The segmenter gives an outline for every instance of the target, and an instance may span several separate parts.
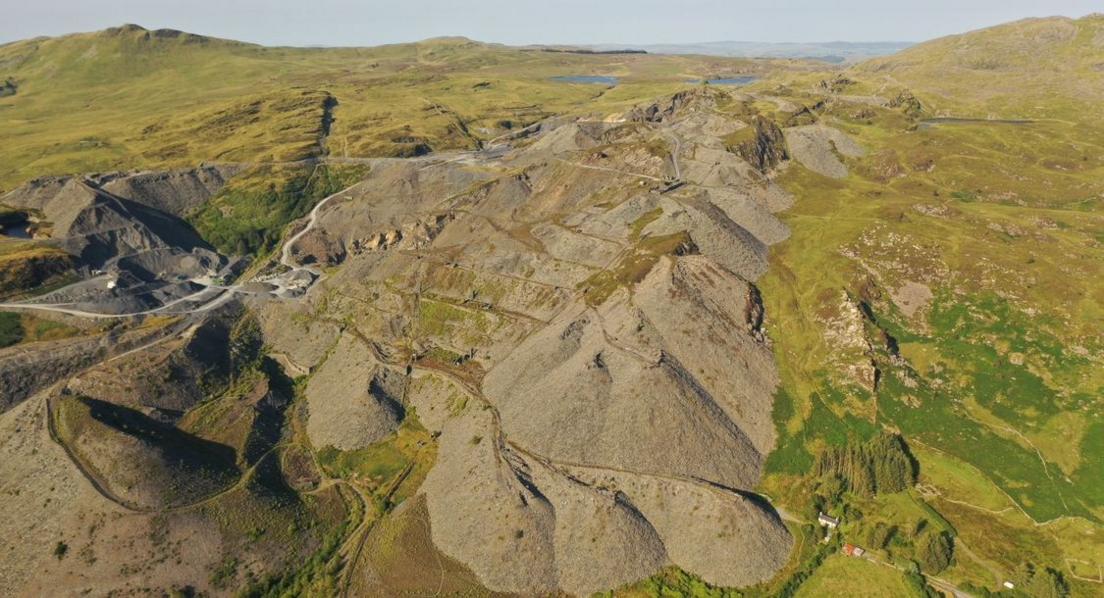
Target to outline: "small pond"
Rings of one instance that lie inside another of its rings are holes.
[[[951,117],[935,117],[921,120],[919,124],[921,128],[931,127],[943,125],[969,125],[973,124],[988,125],[1011,125],[1015,126],[1028,125],[1036,122],[1032,120],[1002,119],[961,118]]]
[[[24,222],[19,224],[0,225],[0,236],[23,239],[30,239],[31,237],[29,230],[29,223]]]
[[[585,84],[599,84],[612,86],[618,84],[617,77],[596,75],[572,75],[570,76],[557,76],[550,78],[554,81],[566,83]]]

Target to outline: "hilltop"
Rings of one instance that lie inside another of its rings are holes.
[[[920,97],[935,110],[954,111],[963,115],[984,117],[995,115],[1002,118],[1060,117],[1074,111],[1090,111],[1104,102],[1104,15],[1095,14],[1078,19],[1060,17],[1028,19],[922,43],[892,56],[873,59],[857,67],[855,71],[870,77],[880,77],[916,90]]]
[[[203,161],[283,161],[307,158],[321,151],[349,157],[405,155],[421,143],[436,151],[471,147],[556,113],[583,108],[612,111],[630,106],[636,98],[674,91],[689,78],[762,71],[766,63],[705,58],[605,55],[579,56],[569,59],[452,37],[371,48],[268,48],[167,30],[150,31],[131,25],[98,32],[16,42],[0,47],[0,76],[12,82],[17,92],[0,98],[7,125],[5,148],[0,149],[0,190],[35,176],[146,167],[192,167]],[[593,75],[616,76],[620,84],[610,90],[552,82],[553,75]],[[329,94],[338,110],[324,150],[318,137],[324,106],[305,100]]]
[[[583,47],[599,51],[611,51],[627,48],[636,48],[642,51],[663,54],[691,54],[751,58],[780,58],[816,60],[836,64],[850,64],[876,57],[895,54],[915,44],[908,42],[896,41],[874,42],[845,42],[841,41],[817,43],[772,43],[737,41],[717,41],[711,42],[676,44],[641,44],[637,45],[607,44],[587,45]]]

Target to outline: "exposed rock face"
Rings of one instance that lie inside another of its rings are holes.
[[[128,173],[106,175],[101,187],[105,191],[119,197],[125,198],[172,215],[179,217],[185,216],[211,199],[241,168],[234,166],[203,166],[198,168],[183,170]]]
[[[210,199],[236,174],[240,171],[240,167],[219,165],[179,170],[159,171],[117,172],[92,174],[85,177],[69,176],[45,177],[33,180],[5,195],[2,203],[44,210],[48,204],[54,204],[52,214],[56,215],[67,207],[65,199],[55,197],[72,183],[100,189],[111,196],[128,200],[159,211],[179,217],[184,216]],[[56,222],[55,218],[48,215],[47,219]]]
[[[932,301],[933,294],[929,286],[913,281],[906,281],[899,288],[890,293],[890,297],[897,306],[907,317],[911,318],[921,311]]]
[[[36,238],[43,237],[46,244],[71,256],[72,267],[87,278],[109,274],[113,283],[107,287],[105,280],[69,290],[70,294],[50,299],[59,302],[77,304],[97,304],[88,311],[141,311],[198,290],[191,281],[210,277],[227,266],[227,261],[205,242],[180,215],[206,200],[222,185],[231,170],[212,168],[178,172],[92,175],[85,177],[52,177],[35,180],[1,197],[0,203],[33,211],[40,220],[36,225]],[[14,282],[42,278],[35,270],[32,276],[13,276]],[[126,195],[116,195],[109,188]]]
[[[923,107],[920,101],[908,90],[902,90],[899,94],[890,100],[889,105],[890,107],[902,109],[908,116],[914,117],[920,115],[923,111]]]
[[[118,335],[102,335],[98,334],[55,341],[13,346],[0,350],[0,387],[5,391],[0,396],[0,413],[5,412],[37,392],[80,371],[99,360],[114,354],[118,354],[144,344],[157,337],[159,331],[138,329]]]
[[[343,262],[347,254],[345,248],[337,241],[331,238],[321,231],[317,230],[310,230],[296,242],[292,254],[299,263],[307,265],[312,264],[322,264],[328,266],[333,266]]]
[[[65,388],[73,394],[138,409],[166,421],[172,421],[226,385],[231,365],[231,312],[225,311],[195,326],[187,328],[179,337],[142,352],[132,354],[123,358],[103,363],[69,380]]]
[[[449,420],[442,434],[440,461],[423,485],[432,521],[434,541],[447,554],[467,563],[489,588],[526,594],[547,594],[562,589],[577,595],[585,595],[645,576],[663,565],[667,557],[656,532],[636,510],[612,492],[599,491],[504,445],[494,435],[494,420],[488,411],[473,410]]]
[[[651,524],[663,542],[671,562],[688,571],[693,571],[715,584],[726,586],[744,586],[768,580],[787,559],[792,541],[786,528],[774,513],[767,511],[758,503],[742,495],[708,485],[657,477],[635,476],[625,473],[574,468],[572,472],[580,479],[596,485],[617,487]]]
[[[825,340],[832,347],[840,368],[851,381],[870,392],[875,391],[879,380],[879,371],[876,363],[873,359],[874,347],[868,334],[866,316],[855,301],[845,292],[841,292],[840,301],[834,306],[835,314],[826,320]]]
[[[64,395],[55,399],[58,436],[101,482],[106,490],[120,503],[137,510],[148,510],[187,504],[225,488],[235,481],[239,473],[235,465],[235,453],[230,447],[198,438],[147,416],[138,411],[105,401]]]
[[[685,114],[684,108],[690,108],[694,110],[709,109],[716,105],[716,92],[704,89],[693,89],[679,92],[669,98],[641,107],[634,108],[628,115],[628,120],[640,122],[653,122],[657,123],[666,121],[677,115]]]
[[[738,144],[732,150],[762,173],[767,172],[788,158],[785,139],[781,129],[771,120],[762,116],[756,116],[753,121],[754,133],[751,138]]]
[[[263,334],[268,343],[281,348],[276,357],[284,362],[289,375],[300,375],[308,373],[319,365],[340,337],[341,329],[338,323],[308,318],[310,306],[298,305],[289,307],[280,317],[273,317],[271,312],[263,311],[259,313],[258,321]]]
[[[365,252],[384,251],[395,249],[420,249],[426,247],[439,234],[446,224],[455,217],[451,214],[436,214],[426,218],[404,223],[401,229],[394,229],[384,230],[368,236],[352,240],[350,251],[355,255],[359,255]]]
[[[815,87],[816,90],[826,93],[841,93],[855,83],[853,81],[842,74],[838,74],[830,79],[825,79],[818,82]]]
[[[749,487],[758,476],[756,447],[676,359],[663,354],[651,334],[618,339],[618,332],[632,330],[633,322],[625,322],[630,314],[622,308],[609,315],[618,319],[609,323],[601,312],[596,317],[577,312],[531,338],[486,377],[484,391],[501,413],[502,425],[519,444],[553,460],[675,476],[716,479],[720,483],[735,487]],[[671,437],[683,439],[676,446],[668,442]]]

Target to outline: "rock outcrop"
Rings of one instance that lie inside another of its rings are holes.
[[[786,142],[795,160],[812,171],[830,178],[845,178],[849,171],[839,157],[857,158],[865,155],[865,150],[839,129],[818,124],[789,128],[784,131]]]
[[[785,138],[781,130],[776,123],[763,116],[756,116],[753,121],[753,132],[748,139],[738,142],[730,149],[761,172],[767,172],[775,167],[788,158]]]

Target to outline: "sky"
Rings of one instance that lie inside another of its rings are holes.
[[[1100,0],[717,0],[107,0],[0,0],[0,43],[37,36],[96,30],[133,22],[151,29],[166,28],[269,45],[369,46],[457,34],[481,41],[515,44],[578,44],[589,43],[640,44],[724,41],[789,42],[862,41],[920,41],[1031,16],[1081,16],[1104,8]]]

